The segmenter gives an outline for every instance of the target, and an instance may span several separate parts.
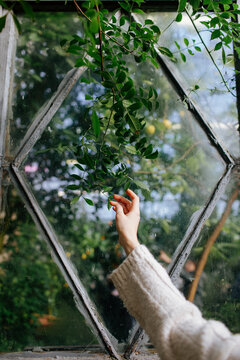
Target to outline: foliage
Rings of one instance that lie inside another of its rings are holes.
[[[125,160],[128,153],[140,158],[155,159],[159,156],[159,151],[147,138],[143,132],[146,125],[143,109],[148,111],[157,110],[160,104],[159,95],[155,86],[143,87],[137,85],[128,65],[132,58],[137,64],[144,63],[158,67],[157,57],[159,53],[176,61],[170,49],[159,45],[161,31],[157,25],[145,16],[142,22],[137,17],[145,14],[141,7],[144,0],[126,0],[119,2],[122,15],[116,10],[113,14],[109,14],[99,0],[92,0],[83,3],[83,11],[75,1],[76,9],[82,20],[83,32],[79,34],[74,34],[71,40],[66,39],[61,41],[62,47],[70,54],[76,55],[75,67],[85,67],[88,76],[81,79],[81,83],[98,85],[98,94],[85,94],[85,100],[89,101],[89,105],[84,114],[85,119],[89,122],[89,127],[80,133],[81,142],[76,142],[71,148],[77,161],[75,165],[80,172],[71,175],[76,182],[67,186],[69,190],[80,190],[80,194],[72,202],[78,201],[84,191],[88,193],[96,190],[111,193],[114,188],[128,188],[134,183],[145,191],[150,189],[146,184],[130,176],[130,170]],[[211,34],[211,40],[218,41],[213,51],[222,51],[222,61],[226,63],[226,50],[233,43],[235,50],[239,55],[239,25],[236,18],[239,13],[238,5],[231,0],[205,0],[202,5],[200,1],[190,0],[179,0],[177,22],[181,21],[183,12],[187,13],[202,43],[206,49],[214,65],[218,70],[227,89],[233,94],[233,89],[230,89],[197,27],[197,21],[204,25]],[[20,1],[21,5],[27,16],[33,19],[34,15],[30,5],[24,1]],[[188,38],[183,39],[190,55],[194,54]],[[175,42],[180,52],[181,59],[185,62],[187,56],[182,52],[179,43]],[[1,1],[2,6],[12,12],[15,2],[10,9],[3,0]],[[196,52],[202,51],[193,41],[193,47]],[[86,196],[85,200],[89,205],[93,205],[92,200]],[[2,29],[5,23],[5,14],[2,18]],[[18,21],[14,16],[15,24],[20,28]],[[192,91],[199,90],[197,83]],[[113,146],[111,139],[115,138]]]
[[[80,277],[111,333],[121,341],[126,341],[132,320],[123,308],[119,298],[113,294],[113,288],[106,276],[123,260],[123,254],[116,243],[117,235],[113,222],[100,219],[106,201],[99,191],[122,193],[129,183],[134,190],[140,187],[144,196],[139,236],[158,259],[161,248],[171,256],[187,228],[190,217],[206,201],[222,170],[217,157],[205,139],[204,135],[174,95],[167,81],[156,67],[157,48],[160,53],[176,61],[172,52],[161,45],[161,31],[138,6],[138,2],[123,1],[121,5],[124,14],[119,17],[117,13],[109,14],[96,2],[87,2],[83,10],[92,22],[80,15],[79,19],[59,14],[38,14],[36,21],[18,25],[23,31],[18,48],[15,87],[14,123],[10,132],[15,146],[28,127],[31,120],[39,108],[55,90],[68,69],[75,65],[87,67],[87,71],[72,91],[26,160],[22,168],[40,205],[54,228],[67,255],[76,267]],[[66,284],[61,281],[54,264],[50,262],[34,227],[23,215],[22,204],[12,193],[8,199],[12,207],[4,221],[11,227],[1,230],[1,240],[7,234],[10,238],[1,249],[0,255],[13,251],[2,263],[0,305],[3,332],[1,350],[22,349],[24,345],[39,344],[39,324],[34,314],[54,314],[62,324],[61,328],[54,324],[57,334],[49,330],[49,345],[63,344],[67,336],[69,344],[86,343],[94,341],[73,309],[72,296]],[[239,232],[238,218],[234,216],[226,224],[221,239],[211,254],[213,263],[206,270],[209,285],[202,296],[207,305],[204,310],[206,316],[219,317],[230,326],[228,322],[238,305],[231,297],[230,291],[237,272],[239,244],[231,234]],[[220,28],[219,38],[211,41],[222,41],[222,48],[229,46],[222,36],[224,21],[220,11],[207,13],[190,15],[194,21],[205,21],[201,17],[221,18],[214,28],[205,28],[210,32]],[[75,320],[80,324],[78,330],[67,328],[66,314],[71,306],[72,311],[69,315],[72,324]],[[183,41],[189,50],[199,52],[198,46],[187,39]],[[17,225],[7,221],[18,208]],[[216,214],[209,222],[209,231],[216,225]],[[180,21],[183,8],[182,2],[176,21]],[[130,11],[141,20],[131,19]],[[74,333],[83,334],[83,338],[73,337]],[[99,33],[100,27],[102,31],[101,51]],[[210,291],[217,282],[217,292]],[[64,39],[61,48],[55,44]],[[237,323],[231,329],[240,331]],[[115,317],[108,316],[110,307]],[[46,344],[46,338],[41,339],[40,345]],[[85,198],[76,203],[80,195]],[[193,3],[193,12],[198,9]],[[180,55],[183,61],[189,59]]]

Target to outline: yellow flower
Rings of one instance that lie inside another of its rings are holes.
[[[81,257],[84,261],[87,257],[87,256],[84,252],[81,256]]]
[[[71,252],[66,252],[66,256],[69,258],[71,256]]]

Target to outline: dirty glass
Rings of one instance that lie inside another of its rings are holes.
[[[188,96],[193,99],[199,107],[205,118],[210,124],[212,128],[224,145],[232,155],[238,157],[240,153],[239,140],[237,111],[236,104],[236,98],[228,92],[221,79],[220,75],[200,41],[199,37],[187,15],[183,13],[183,19],[180,23],[173,21],[176,17],[177,13],[148,13],[147,18],[151,19],[158,25],[162,32],[159,41],[159,45],[168,47],[173,53],[177,60],[177,62],[171,64],[174,71],[184,85]],[[211,54],[227,82],[229,88],[235,88],[234,63],[234,59],[230,54],[233,50],[229,49],[229,56],[227,53],[227,66],[221,66],[221,51],[212,51]],[[216,41],[210,41],[210,35],[201,23],[199,18],[195,23],[203,38],[210,50],[215,47]],[[180,51],[187,57],[187,62],[181,60]],[[186,46],[184,38],[188,41],[190,45]],[[195,47],[200,47],[201,51],[195,50]],[[164,61],[169,62],[165,56]],[[190,55],[189,51],[195,55]],[[176,46],[176,42],[179,47]]]
[[[56,265],[51,258],[46,243],[42,240],[36,227],[13,186],[8,184],[9,178],[5,176],[4,180],[5,184],[4,191],[6,197],[0,213],[0,324],[1,331],[0,336],[0,352],[18,351],[28,347],[38,347],[50,345],[90,345],[98,343],[86,324],[84,319],[75,306],[72,293]]]
[[[204,227],[198,242],[194,248],[191,255],[190,262],[186,264],[187,269],[192,271],[185,271],[184,289],[186,297],[191,296],[190,290],[191,288],[191,278],[200,278],[193,300],[201,309],[204,316],[208,319],[214,319],[222,321],[232,332],[236,333],[240,332],[240,319],[239,315],[240,309],[240,266],[239,262],[240,252],[240,225],[239,176],[235,172],[232,177],[231,181],[228,185],[224,194],[219,200],[213,213],[206,223]],[[190,264],[191,268],[187,268]]]
[[[108,279],[108,275],[123,259],[123,254],[117,243],[117,234],[113,222],[114,216],[113,211],[107,210],[107,194],[95,193],[86,195],[96,204],[92,208],[82,199],[77,203],[71,205],[70,201],[81,189],[74,192],[66,189],[67,185],[75,183],[70,174],[81,174],[74,165],[75,161],[72,157],[71,144],[81,142],[83,132],[89,125],[89,119],[83,116],[87,107],[91,105],[91,100],[85,100],[85,95],[100,95],[103,90],[100,85],[88,85],[80,81],[71,92],[23,164],[22,170],[32,187],[33,192],[55,230],[66,253],[77,268],[81,280],[87,289],[110,332],[121,342],[126,341],[134,321],[124,309],[116,291]],[[167,80],[162,73],[151,65],[146,66],[129,63],[135,82],[143,87],[153,84],[159,93],[160,105],[157,111],[145,111],[146,127],[145,133],[149,140],[160,152],[160,158],[153,163],[148,160],[141,160],[131,153],[126,153],[125,162],[130,165],[132,178],[144,182],[151,192],[141,192],[133,182],[131,186],[142,198],[142,219],[139,231],[139,239],[147,245],[158,258],[166,261],[165,253],[170,257],[186,231],[188,223],[193,213],[201,208],[210,195],[224,170],[224,166],[216,151],[209,143],[205,134],[173,93]],[[114,139],[110,134],[107,140],[113,143]]]
[[[69,38],[71,33],[76,33],[81,34],[81,22],[79,18],[76,14],[53,12],[55,13],[38,13],[34,22],[26,17],[21,18],[22,33],[18,39],[15,64],[15,71],[13,93],[13,120],[11,123],[11,151],[15,153],[19,144],[26,132],[34,117],[44,103],[49,100],[68,71],[74,67],[74,60],[71,54],[67,55],[60,45],[60,41],[65,38]]]

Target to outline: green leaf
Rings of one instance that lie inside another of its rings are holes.
[[[98,117],[96,113],[96,111],[93,111],[91,119],[92,121],[92,125],[96,138],[98,138],[100,134],[100,122]]]
[[[123,71],[121,71],[118,76],[117,79],[117,83],[123,83],[125,81],[126,77],[126,73]]]
[[[216,39],[216,38],[220,37],[221,33],[219,29],[217,29],[213,31],[211,35],[211,40]]]
[[[84,199],[88,205],[93,206],[94,204],[92,200],[88,198],[83,197],[85,198]]]
[[[103,192],[110,192],[113,188],[109,186],[107,188],[106,185],[103,189]]]
[[[87,66],[86,65],[86,64],[82,58],[78,58],[80,59],[77,59],[75,63],[75,67]]]
[[[143,10],[136,8],[134,10],[133,8],[133,13],[145,14]]]
[[[102,77],[106,80],[112,80],[112,76],[111,75],[108,71],[105,70],[101,71],[101,73]]]
[[[75,174],[71,174],[70,176],[77,180],[82,180],[82,179],[79,175]]]
[[[0,33],[2,31],[5,26],[7,14],[5,15],[4,16],[0,18]]]
[[[153,150],[153,145],[151,144],[149,144],[147,148],[146,148],[144,152],[144,156],[147,156],[151,154]]]
[[[127,109],[132,112],[138,110],[142,107],[142,103],[141,102],[137,102],[133,104]]]
[[[79,164],[75,164],[73,165],[82,171],[84,171],[84,168]]]
[[[119,178],[118,178],[116,182],[116,186],[120,186],[124,183],[126,182],[126,178],[125,177],[121,177]]]
[[[159,68],[159,64],[158,63],[155,59],[151,57],[150,59],[151,63],[155,66],[154,67],[158,69]]]
[[[184,38],[184,42],[187,47],[189,44],[189,40],[186,38]]]
[[[161,33],[161,32],[158,26],[154,25],[150,26],[150,27],[156,34],[160,35]]]
[[[21,34],[22,31],[21,26],[21,25],[18,20],[16,16],[16,15],[13,14],[13,16],[12,14],[15,25],[17,28],[19,34]]]
[[[94,34],[98,32],[99,29],[98,20],[96,16],[95,18],[93,18],[91,23],[90,24],[89,28],[90,32]]]
[[[194,49],[199,52],[201,52],[201,48],[197,46],[194,46]]]
[[[186,62],[186,56],[182,53],[180,53],[181,59],[182,57],[183,62]]]
[[[131,10],[130,4],[126,3],[121,1],[120,3],[119,1],[119,4],[122,8],[128,12]]]
[[[182,20],[182,13],[178,13],[178,14],[175,20],[177,22],[181,22]]]
[[[162,229],[163,227],[164,232],[168,234],[170,230],[169,224],[168,224],[167,220],[163,219],[160,221],[160,222]]]
[[[89,9],[84,13],[91,19],[97,18],[97,13],[95,9]]]
[[[133,86],[133,83],[130,79],[129,81],[125,83],[121,91],[125,92],[130,90]]]
[[[176,11],[180,12],[184,11],[187,1],[188,0],[179,0],[178,10]]]
[[[145,25],[151,25],[155,23],[151,20],[149,19],[148,19],[145,20]]]
[[[171,50],[165,47],[159,47],[158,49],[162,54],[167,56],[171,58],[174,58],[174,56],[172,52],[170,51]]]
[[[137,154],[136,148],[134,146],[130,145],[126,145],[125,148],[127,151],[128,152],[131,154],[135,155],[136,154]]]
[[[91,81],[88,79],[84,77],[83,76],[80,80],[80,82],[90,84]]]
[[[218,42],[215,46],[214,51],[216,51],[222,48],[222,42]]]
[[[144,156],[148,159],[156,159],[158,156],[158,152],[156,149],[156,151],[152,153],[147,156]]]
[[[112,207],[110,203],[110,202],[112,199],[110,196],[107,201],[107,207],[109,211]]]
[[[35,17],[35,14],[34,13],[31,5],[26,1],[20,0],[21,5],[26,15],[32,19],[36,18]]]
[[[224,48],[222,48],[222,56],[223,64],[227,63],[226,62],[226,56]]]
[[[78,201],[80,198],[80,196],[75,196],[77,197],[74,197],[72,201],[71,200],[70,204],[73,205],[77,202],[78,202]]]
[[[123,26],[125,23],[125,16],[122,16],[120,19],[120,26]]]
[[[4,8],[8,10],[9,9],[6,3],[4,2],[6,1],[0,0],[0,5]]]
[[[116,84],[112,81],[108,80],[104,81],[103,80],[102,84],[104,87],[109,88],[113,88],[115,85]]]
[[[126,119],[130,127],[130,128],[134,134],[135,133],[137,132],[141,129],[141,125],[139,121],[139,120],[130,114],[128,113],[126,117]]]
[[[129,90],[125,96],[125,99],[129,99],[133,98],[136,93],[135,89],[133,88]]]
[[[68,185],[66,188],[70,190],[79,190],[79,186],[77,185],[71,184],[73,185]]]
[[[85,100],[92,100],[93,98],[93,97],[87,94],[85,94]]]
[[[174,42],[177,48],[180,49],[180,46],[178,42],[176,41]]]
[[[133,180],[134,183],[140,188],[150,192],[150,190],[148,186],[143,182],[138,180]]]

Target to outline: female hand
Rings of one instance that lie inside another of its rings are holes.
[[[126,192],[130,197],[132,201],[129,200],[119,195],[114,195],[114,199],[118,201],[110,201],[110,203],[113,207],[113,209],[116,213],[116,224],[117,230],[119,234],[119,242],[123,247],[127,256],[139,243],[137,237],[137,231],[140,219],[139,198],[132,190],[128,189]]]

